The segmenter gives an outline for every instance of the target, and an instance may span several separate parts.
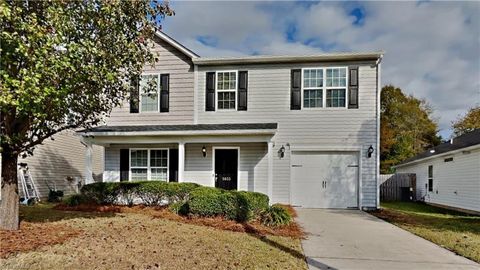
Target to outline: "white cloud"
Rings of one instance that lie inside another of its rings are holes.
[[[353,50],[352,51],[386,50],[383,66],[382,80],[384,84],[390,83],[400,87],[406,92],[427,100],[435,109],[435,115],[439,118],[442,135],[448,135],[450,123],[459,114],[480,103],[480,2],[472,2],[365,2],[360,4],[365,14],[362,25],[352,24],[357,19],[349,13],[358,4],[352,3],[326,2],[314,3],[273,2],[173,2],[177,15],[167,19],[164,27],[165,31],[201,55],[208,56],[229,56],[249,54],[310,54],[324,50],[337,51]],[[214,46],[204,45],[196,39],[200,36],[209,37],[216,41]],[[287,39],[287,29],[293,24],[296,30],[291,33],[293,39]]]

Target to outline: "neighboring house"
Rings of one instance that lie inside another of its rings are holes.
[[[455,138],[450,141],[437,146],[432,149],[407,160],[396,166],[396,171],[400,173],[415,173],[417,186],[417,198],[422,198],[428,203],[466,210],[475,211],[480,213],[480,129],[471,132]]]
[[[337,53],[303,56],[253,56],[233,58],[201,58],[162,32],[158,32],[154,40],[159,59],[155,66],[146,66],[138,87],[122,107],[114,109],[106,125],[80,132],[87,144],[105,146],[103,181],[157,180],[194,182],[207,186],[262,192],[268,195],[272,202],[288,203],[296,206],[328,208],[374,208],[378,207],[379,143],[379,81],[382,52],[362,53]],[[144,87],[150,79],[158,85],[156,90],[145,94]]]
[[[53,136],[54,140],[48,139],[41,145],[35,146],[34,155],[26,158],[19,157],[18,164],[26,163],[36,186],[40,197],[44,198],[48,196],[49,188],[61,190],[68,194],[73,193],[77,191],[77,185],[79,181],[83,182],[87,174],[85,170],[86,160],[85,156],[86,146],[81,143],[81,137],[76,135],[74,131],[63,131]],[[102,177],[103,167],[103,147],[95,146],[92,150],[92,162],[93,166],[92,171],[94,177],[100,181]],[[21,185],[19,185],[20,198],[24,196]]]

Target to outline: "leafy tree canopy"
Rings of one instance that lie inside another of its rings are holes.
[[[82,127],[87,128],[95,125],[127,96],[131,87],[130,79],[140,73],[145,63],[155,63],[155,56],[151,51],[152,46],[151,39],[160,25],[160,21],[164,16],[174,14],[167,2],[156,0],[137,0],[133,1],[111,0],[85,0],[79,1],[61,0],[39,1],[17,0],[0,0],[1,41],[0,76],[0,145],[2,153],[2,198],[0,206],[0,226],[4,228],[14,228],[14,224],[18,219],[18,205],[10,195],[17,193],[16,164],[19,153],[31,153],[34,147],[57,132],[67,129]],[[17,220],[10,220],[10,210],[17,211]]]
[[[441,138],[437,134],[438,125],[432,116],[432,109],[425,100],[421,100],[404,94],[401,89],[390,85],[382,87],[381,98],[381,126],[380,135],[381,143],[380,147],[381,169],[381,173],[391,173],[390,167],[425,150],[429,147],[437,145],[441,142]]]
[[[459,136],[463,134],[467,133],[476,129],[480,129],[480,106],[475,107],[469,109],[469,110],[463,117],[459,116],[456,121],[452,121],[452,126],[453,132],[455,136]]]

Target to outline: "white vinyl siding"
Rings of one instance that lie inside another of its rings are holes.
[[[480,212],[480,148],[466,152],[462,151],[448,156],[450,158],[454,157],[452,162],[444,162],[445,157],[440,157],[424,161],[421,161],[416,164],[407,165],[397,168],[397,172],[404,173],[415,173],[417,181],[417,199],[423,199],[427,202],[470,210]],[[433,165],[433,182],[432,191],[428,193],[428,166]]]
[[[27,163],[33,179],[37,187],[40,197],[47,198],[49,191],[49,187],[64,191],[65,195],[69,195],[78,192],[78,182],[85,178],[85,155],[86,147],[80,142],[80,138],[74,134],[74,131],[69,130],[53,135],[54,140],[45,140],[43,144],[36,147],[33,155],[26,158],[18,157],[18,163]],[[104,151],[102,146],[93,145],[92,162],[93,176],[96,181],[100,181],[102,179]],[[19,188],[20,196],[24,196],[21,188]],[[67,178],[74,180],[69,182]]]
[[[274,154],[273,167],[273,202],[290,203],[290,155],[291,149],[286,145],[295,146],[308,146],[312,148],[331,147],[360,147],[362,155],[361,182],[361,205],[367,207],[376,207],[377,190],[376,181],[376,174],[377,162],[374,154],[371,158],[366,158],[366,153],[371,144],[376,150],[377,140],[376,108],[377,100],[376,69],[373,62],[346,62],[341,64],[347,66],[354,65],[359,67],[359,95],[360,105],[358,109],[334,108],[326,107],[315,109],[290,110],[291,69],[300,69],[330,68],[330,63],[242,65],[222,66],[220,70],[248,70],[248,111],[239,112],[219,111],[213,114],[205,111],[205,98],[206,72],[215,71],[210,67],[199,67],[198,84],[198,95],[197,107],[199,124],[238,123],[278,123],[278,131],[272,139],[275,143],[273,150]],[[284,158],[279,158],[276,154],[283,144],[286,150]]]
[[[113,109],[110,115],[106,120],[107,125],[152,125],[175,124],[193,124],[194,116],[194,68],[190,59],[174,47],[158,38],[155,38],[155,43],[152,50],[158,57],[158,61],[153,65],[146,65],[143,70],[143,74],[169,74],[169,111],[160,113],[130,113],[129,99],[125,99],[122,105]]]

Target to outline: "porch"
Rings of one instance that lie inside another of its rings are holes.
[[[156,126],[107,126],[81,131],[82,138],[87,147],[86,162],[86,183],[92,183],[91,172],[92,163],[90,152],[92,145],[100,145],[105,147],[105,153],[103,181],[161,180],[166,181],[192,182],[207,186],[214,186],[226,189],[232,189],[262,192],[272,197],[273,176],[274,144],[271,138],[276,134],[277,124],[273,123],[258,124],[182,125]]]

